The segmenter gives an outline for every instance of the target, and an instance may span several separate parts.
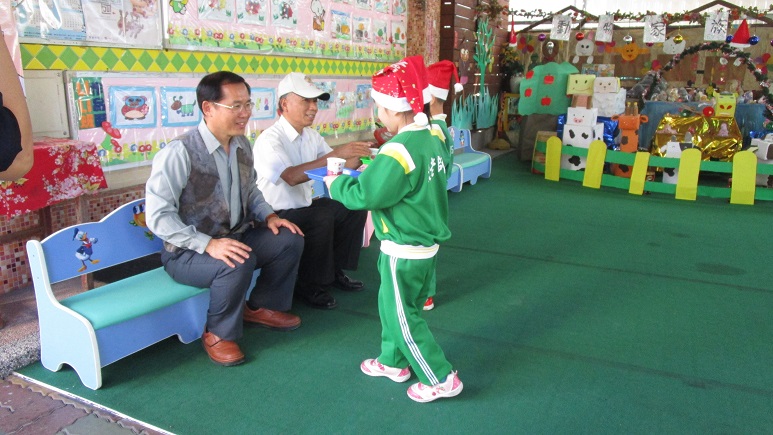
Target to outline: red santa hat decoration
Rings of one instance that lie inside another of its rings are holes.
[[[452,77],[455,83],[454,88],[455,93],[462,92],[463,86],[459,83],[459,79],[456,67],[453,62],[446,60],[442,60],[427,67],[428,78],[429,82],[429,92],[434,96],[445,101],[448,97],[450,89],[450,85]]]
[[[750,47],[750,34],[748,25],[746,19],[744,19],[739,26],[736,32],[732,38],[729,44],[730,45],[737,48],[746,48]]]
[[[371,95],[375,102],[383,107],[394,111],[403,112],[411,111],[415,114],[414,122],[423,126],[428,124],[428,118],[423,111],[425,102],[429,102],[431,97],[428,84],[426,68],[422,56],[410,56],[385,68],[373,75]]]

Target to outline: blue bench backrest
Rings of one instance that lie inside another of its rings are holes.
[[[449,131],[453,138],[454,146],[454,150],[459,150],[463,149],[467,147],[471,147],[471,134],[469,129],[459,129],[453,126],[449,126]]]
[[[52,283],[65,280],[159,252],[163,247],[162,241],[145,227],[144,198],[123,205],[98,222],[94,222],[79,224],[60,230],[41,241],[46,260],[49,276]]]

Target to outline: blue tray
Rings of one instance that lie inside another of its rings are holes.
[[[309,178],[313,180],[323,181],[323,179],[327,174],[327,167],[322,167],[311,170],[304,171],[309,177]],[[359,171],[347,168],[343,168],[343,175],[348,175],[353,177],[357,177],[361,174]]]

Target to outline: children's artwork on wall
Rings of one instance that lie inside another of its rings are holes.
[[[375,0],[374,7],[374,11],[381,13],[389,13],[390,0]]]
[[[360,9],[368,10],[372,10],[373,9],[372,0],[356,0],[355,3],[356,7]]]
[[[201,113],[196,100],[196,89],[191,87],[169,87],[165,86],[161,88],[161,113],[162,125],[166,127],[173,126],[191,126],[198,125],[201,119]]]
[[[265,26],[267,22],[269,6],[268,0],[236,0],[236,9],[238,22],[246,24]]]
[[[251,88],[251,96],[252,100],[255,105],[253,108],[250,119],[254,120],[267,119],[273,119],[276,115],[276,105],[275,90],[272,88]]]
[[[233,0],[207,0],[199,3],[198,12],[200,18],[212,21],[232,22],[234,17],[234,5]]]
[[[350,4],[350,5],[354,3],[354,0],[331,0],[336,3]]]
[[[372,38],[371,27],[371,21],[369,17],[365,17],[355,16],[353,19],[353,28],[354,28],[352,41],[357,42],[371,42]]]
[[[109,89],[109,109],[112,125],[116,128],[133,128],[152,127],[157,124],[156,119],[157,114],[155,96],[155,88],[149,87],[114,86]]]
[[[0,15],[13,13],[22,42],[82,41],[112,45],[129,45],[137,47],[161,48],[162,37],[161,11],[157,0],[75,0],[73,1],[30,1],[10,2],[14,5],[11,11],[0,11]]]
[[[407,0],[393,0],[392,3],[392,10],[394,15],[405,15],[407,11]]]
[[[336,96],[336,118],[341,119],[350,118],[353,114],[355,108],[355,104],[356,98],[355,92],[338,92]]]
[[[312,13],[313,17],[313,30],[316,31],[323,32],[325,29],[325,14],[326,10],[321,0],[312,0],[310,5],[310,9]]]
[[[331,99],[327,101],[318,100],[317,105],[319,111],[328,110],[331,106],[332,101],[332,97],[335,93],[336,87],[336,81],[315,81],[315,85],[321,90],[331,95]]]
[[[393,43],[397,45],[405,46],[407,42],[406,26],[404,21],[400,20],[401,21],[392,21],[392,33]]]
[[[333,38],[343,40],[351,40],[351,28],[352,24],[351,13],[338,10],[331,10],[331,19],[332,23],[331,34]]]
[[[372,84],[360,84],[356,86],[356,92],[355,90],[356,98],[356,108],[359,109],[368,108],[373,104],[371,96]]]
[[[271,11],[272,9],[272,24],[275,26],[294,29],[297,27],[298,22],[298,18],[296,14],[297,8],[297,2],[294,0],[272,0]]]
[[[103,169],[107,171],[150,164],[154,155],[170,141],[193,128],[200,122],[201,116],[196,99],[195,90],[201,78],[198,74],[150,74],[78,72],[66,72],[71,107],[76,107],[71,124],[77,140],[98,144],[98,152]],[[370,94],[370,82],[364,79],[311,77],[317,86],[332,96],[331,101],[319,101],[317,115],[312,126],[323,136],[357,133],[372,131],[374,127]],[[245,130],[245,135],[252,144],[260,133],[272,125],[279,117],[276,110],[276,89],[282,77],[244,76],[251,88],[251,97],[255,105]],[[340,95],[344,97],[343,104],[335,98]],[[156,122],[159,116],[163,122]]]
[[[175,8],[175,0],[158,3],[165,10],[166,21],[162,32],[165,48],[176,48],[215,51],[222,49],[241,50],[256,54],[276,54],[307,55],[326,58],[395,61],[405,56],[405,37],[394,42],[393,29],[387,24],[399,16],[373,10],[374,0],[363,0],[370,6],[366,9],[355,6],[345,6],[332,0],[185,0],[185,4]],[[400,35],[405,35],[405,25],[401,25]],[[375,27],[373,21],[377,19],[381,21]],[[155,0],[129,0],[134,1],[159,1]]]
[[[372,23],[373,31],[374,43],[379,44],[389,44],[389,21],[381,19],[373,19]]]

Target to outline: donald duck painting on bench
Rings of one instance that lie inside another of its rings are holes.
[[[86,261],[88,261],[92,264],[97,264],[100,260],[90,258],[93,254],[93,244],[98,242],[98,238],[89,238],[87,233],[75,228],[74,231],[73,240],[81,241],[81,246],[79,246],[75,253],[76,258],[82,262],[82,266],[77,272],[84,272],[87,268]]]

